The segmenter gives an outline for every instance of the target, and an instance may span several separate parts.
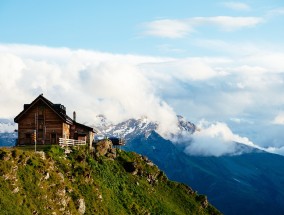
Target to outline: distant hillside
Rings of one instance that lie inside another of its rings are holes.
[[[65,151],[58,146],[53,146],[40,153],[13,148],[7,149],[0,149],[0,202],[1,214],[21,215],[28,214],[130,214],[220,214],[216,209],[209,204],[205,196],[196,194],[192,189],[185,185],[168,180],[164,173],[157,168],[150,160],[138,154],[119,150],[111,150],[111,154],[101,155],[95,154],[88,151],[85,147],[78,149],[72,148],[71,153],[67,155],[63,152]]]
[[[196,190],[207,195],[210,202],[225,214],[232,215],[245,214],[272,215],[280,215],[284,214],[284,207],[283,203],[284,195],[284,156],[277,155],[254,149],[243,149],[244,145],[240,145],[242,151],[247,151],[247,153],[233,156],[222,156],[218,157],[210,156],[206,157],[202,156],[190,156],[185,154],[182,147],[177,147],[171,142],[164,139],[153,131],[147,138],[143,135],[137,136],[129,141],[125,147],[125,149],[139,153],[149,157],[155,163],[167,174],[170,179],[189,184]]]
[[[0,146],[15,146],[17,137],[18,137],[17,133],[13,132],[14,133],[0,133]]]
[[[227,215],[251,214],[266,215],[280,215],[284,214],[284,206],[282,202],[284,198],[284,156],[276,155],[239,143],[235,143],[235,153],[229,154],[218,157],[212,156],[203,156],[189,155],[185,153],[185,147],[191,144],[191,134],[197,130],[195,125],[187,121],[182,117],[178,115],[178,121],[179,133],[175,138],[179,138],[179,134],[186,133],[189,138],[183,142],[178,144],[166,139],[159,135],[157,130],[158,124],[145,118],[139,119],[131,119],[115,125],[108,122],[104,116],[98,116],[101,122],[97,127],[102,136],[113,136],[125,138],[126,140],[125,150],[134,151],[150,158],[160,169],[164,171],[171,180],[182,182],[189,185],[200,193],[207,195],[210,202],[222,212]]]

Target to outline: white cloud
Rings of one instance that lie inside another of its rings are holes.
[[[284,15],[284,7],[279,7],[281,8],[275,8],[269,11],[268,10],[267,16],[271,18],[275,17],[276,16],[280,16]]]
[[[14,132],[15,129],[17,129],[17,125],[9,122],[10,123],[1,123],[0,121],[0,133],[7,133],[5,132],[9,133]]]
[[[176,20],[166,19],[157,20],[150,22],[144,24],[145,31],[144,32],[145,35],[175,39],[178,38],[182,38],[187,36],[191,33],[195,32],[199,26],[215,26],[225,31],[232,31],[248,27],[256,26],[264,21],[261,17],[243,17],[221,16],[216,16],[214,17],[196,17],[185,19]]]
[[[234,149],[234,144],[228,144],[227,137],[235,141],[241,141],[250,143],[241,136],[249,137],[251,141],[265,148],[271,147],[280,148],[284,145],[282,140],[283,136],[280,128],[271,127],[276,125],[271,123],[273,118],[275,123],[283,123],[282,115],[276,117],[284,106],[284,98],[282,94],[284,87],[283,53],[259,47],[250,46],[247,51],[248,55],[243,54],[239,49],[240,43],[228,47],[236,50],[224,57],[211,57],[171,58],[103,53],[94,51],[78,50],[21,45],[0,45],[0,83],[1,99],[0,114],[1,118],[14,118],[22,109],[22,105],[31,101],[41,93],[55,103],[61,103],[65,105],[69,114],[76,110],[80,122],[93,123],[97,114],[104,114],[114,122],[119,122],[128,118],[146,116],[151,120],[161,122],[159,133],[164,134],[176,132],[176,113],[183,115],[194,123],[202,118],[212,121],[221,121],[234,126],[233,128],[246,126],[247,129],[243,129],[236,135],[226,128],[226,124],[205,128],[206,134],[196,138],[205,143],[200,145],[194,145],[197,152],[213,135],[212,140],[221,140],[214,155],[223,154]],[[265,53],[279,57],[265,59]],[[210,129],[217,131],[214,135],[210,133]]]
[[[280,125],[284,125],[284,112],[282,112],[278,114],[274,119],[272,123],[275,124]]]
[[[215,17],[197,17],[192,19],[193,23],[197,23],[201,25],[214,25],[226,31],[230,31],[237,30],[242,28],[255,26],[263,22],[263,19],[259,17],[241,17],[221,16],[217,16]]]
[[[269,147],[265,150],[268,152],[276,154],[283,155],[284,157],[284,146],[279,148],[273,147]]]
[[[181,20],[175,20],[166,19],[162,20],[156,20],[145,24],[146,31],[144,33],[147,35],[160,37],[173,38],[180,38],[185,36],[192,31],[191,26]]]
[[[185,149],[185,153],[193,155],[210,156],[220,156],[228,154],[233,154],[238,153],[236,143],[241,143],[247,145],[251,147],[256,147],[256,145],[250,141],[247,137],[242,137],[238,135],[233,133],[229,127],[224,123],[218,122],[211,124],[206,121],[201,121],[197,127],[201,130],[193,134],[192,142],[188,144]]]
[[[210,79],[216,76],[221,75],[211,67],[209,62],[207,62],[207,59],[199,58],[186,58],[184,59],[173,59],[169,61],[167,61],[156,63],[150,63],[146,65],[144,65],[144,68],[151,68],[150,72],[148,73],[149,77],[149,79],[152,75],[153,69],[155,73],[158,73],[163,75],[161,76],[169,75],[171,81],[173,78],[178,79],[184,81],[205,80]]]
[[[228,8],[233,10],[240,11],[249,11],[251,9],[249,5],[241,2],[224,2],[223,5]]]
[[[163,45],[158,45],[157,48],[163,52],[170,53],[184,53],[185,51],[185,50],[178,48],[171,46],[173,45],[165,44],[161,44]]]
[[[154,63],[155,62],[160,62],[163,58],[157,58],[129,55],[116,55],[91,51],[50,48],[46,47],[19,45],[2,45],[0,48],[0,79],[1,103],[0,112],[3,118],[13,118],[21,111],[24,103],[30,103],[41,93],[55,103],[62,103],[67,107],[67,111],[72,112],[76,109],[79,121],[92,123],[97,114],[104,114],[115,123],[133,117],[147,116],[151,120],[161,122],[160,133],[168,133],[167,129],[175,129],[173,125],[176,125],[176,114],[168,104],[156,95],[154,87],[148,79],[143,75],[139,65],[144,62]],[[165,58],[162,60],[169,60]]]

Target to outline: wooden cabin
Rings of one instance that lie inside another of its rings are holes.
[[[59,144],[59,140],[65,139],[82,140],[89,144],[91,148],[95,133],[93,128],[76,122],[76,112],[73,113],[73,119],[69,117],[66,113],[66,108],[61,104],[54,104],[43,96],[41,93],[31,104],[24,104],[24,109],[14,119],[15,122],[18,123],[18,145],[23,145],[34,144],[35,142],[34,137],[36,140],[37,144]]]

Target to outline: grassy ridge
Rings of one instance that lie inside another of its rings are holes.
[[[220,214],[217,210],[208,203],[206,197],[202,195],[198,195],[185,185],[169,181],[163,173],[154,165],[141,156],[137,154],[129,152],[119,151],[115,159],[111,159],[104,157],[97,157],[86,148],[75,149],[75,147],[70,154],[65,155],[64,150],[57,146],[53,146],[45,149],[45,153],[36,153],[32,151],[12,148],[13,149],[0,149],[0,208],[1,214],[109,214]]]

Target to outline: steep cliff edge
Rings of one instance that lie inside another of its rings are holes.
[[[32,151],[14,148],[0,149],[0,202],[1,214],[122,214],[220,214],[214,207],[209,204],[205,196],[199,195],[188,186],[168,180],[166,176],[147,158],[135,153],[112,149],[111,154],[115,154],[115,156],[99,155],[83,147],[70,149],[68,154],[58,146],[47,147],[43,152],[36,153]]]

